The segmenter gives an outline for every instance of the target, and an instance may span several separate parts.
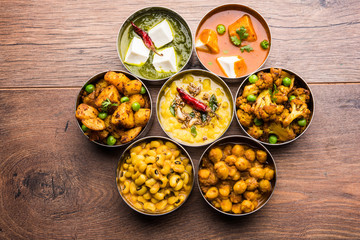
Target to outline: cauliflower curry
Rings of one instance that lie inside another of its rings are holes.
[[[293,139],[304,131],[311,119],[311,112],[308,106],[310,99],[310,91],[304,88],[298,87],[295,81],[295,76],[279,69],[271,68],[269,73],[262,71],[249,77],[249,82],[242,90],[236,101],[237,110],[236,114],[241,124],[245,129],[249,135],[261,141],[273,144],[288,141]]]

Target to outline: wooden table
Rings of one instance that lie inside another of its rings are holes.
[[[255,8],[267,19],[273,35],[272,52],[265,66],[282,66],[299,73],[310,85],[316,99],[316,108],[314,120],[310,128],[298,141],[286,146],[270,149],[276,161],[278,169],[278,183],[272,199],[261,211],[246,217],[237,218],[220,215],[207,205],[196,186],[189,200],[177,211],[164,217],[145,217],[133,211],[121,199],[115,186],[115,171],[118,159],[123,150],[102,148],[86,140],[78,128],[74,115],[74,106],[77,93],[84,82],[95,73],[111,69],[123,69],[116,52],[116,38],[118,30],[124,20],[133,12],[145,6],[163,6],[172,8],[184,17],[194,32],[201,17],[221,2],[205,0],[191,1],[102,1],[98,0],[80,1],[50,1],[2,0],[0,6],[0,178],[0,239],[194,239],[231,239],[246,238],[265,239],[280,238],[293,239],[312,238],[333,239],[360,239],[360,77],[360,39],[359,0],[339,1],[322,0],[316,1],[249,0],[243,3]],[[187,148],[197,165],[203,148]],[[156,119],[148,135],[164,135]],[[226,134],[243,134],[235,120]],[[193,56],[191,68],[200,68],[199,61]],[[159,87],[151,87],[151,93],[155,102]],[[239,83],[230,85],[234,94]]]

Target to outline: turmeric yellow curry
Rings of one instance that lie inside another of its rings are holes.
[[[159,108],[160,112],[159,116],[160,122],[164,130],[171,137],[182,143],[196,145],[203,145],[212,142],[223,134],[229,126],[232,116],[232,110],[231,99],[222,87],[212,79],[203,76],[188,73],[181,78],[173,81],[170,86],[165,88],[163,96],[160,99]]]

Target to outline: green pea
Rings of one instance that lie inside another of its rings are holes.
[[[307,122],[306,123],[306,119],[302,118],[303,119],[298,120],[298,125],[302,127],[306,126]]]
[[[114,145],[116,142],[116,138],[111,135],[109,136],[108,136],[107,140],[107,144],[110,145]]]
[[[293,95],[291,95],[288,100],[290,101],[288,102],[290,102],[297,97]]]
[[[140,94],[145,94],[146,92],[146,90],[144,86],[142,86],[141,89]]]
[[[258,79],[257,75],[254,74],[249,77],[249,82],[253,84],[254,83],[258,81]]]
[[[274,144],[276,144],[278,139],[277,138],[275,135],[270,135],[269,138],[269,143]]]
[[[220,25],[217,25],[216,31],[217,29],[218,34],[223,35],[226,31],[226,27],[222,24],[218,24]]]
[[[133,111],[137,112],[140,108],[140,104],[138,102],[134,102],[132,105],[132,107]]]
[[[260,44],[260,46],[264,49],[268,49],[269,47],[269,42],[267,40],[263,40]]]
[[[255,102],[257,98],[255,95],[251,94],[247,96],[247,100],[250,102]]]
[[[86,84],[85,90],[86,92],[91,93],[95,90],[95,86],[92,84],[88,84],[87,86]]]
[[[258,126],[259,126],[263,124],[263,120],[261,119],[255,118],[254,121],[255,125]]]
[[[84,125],[82,125],[81,127],[84,132],[85,132],[89,129]]]
[[[291,84],[291,79],[287,77],[283,78],[282,82],[284,86],[289,87]]]
[[[129,101],[129,97],[125,96],[121,98],[121,103],[128,102]]]
[[[102,112],[98,114],[98,117],[101,119],[105,119],[108,115],[106,112]]]

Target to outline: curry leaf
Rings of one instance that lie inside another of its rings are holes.
[[[171,105],[169,109],[172,115],[175,116],[175,110],[173,106]]]
[[[212,94],[209,101],[209,105],[212,111],[215,112],[218,108],[218,102],[216,96],[213,94]]]
[[[197,134],[196,127],[193,125],[190,130],[191,130],[191,133],[194,138],[198,135]]]
[[[169,109],[172,115],[175,116],[175,106],[174,102],[170,105]]]

